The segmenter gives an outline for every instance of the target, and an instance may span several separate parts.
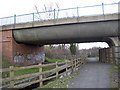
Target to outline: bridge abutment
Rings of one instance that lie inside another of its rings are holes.
[[[111,37],[109,38],[110,42],[109,44],[110,48],[104,48],[99,50],[99,56],[100,54],[99,58],[100,56],[100,61],[103,62],[107,62],[117,64],[117,65],[120,64],[120,42],[118,37]]]
[[[112,55],[113,53],[113,60],[115,64],[119,65],[120,63],[120,42],[119,37],[111,37],[110,39],[112,40],[113,44],[111,48],[112,48],[112,53],[113,51]]]
[[[42,46],[36,46],[21,44],[19,44],[14,40],[12,30],[5,30],[3,31],[2,32],[2,42],[0,42],[2,46],[2,52],[3,60],[5,59],[9,61],[13,64],[20,65],[29,65],[38,63],[43,62],[44,62],[45,55],[44,52],[44,46],[40,47]]]
[[[113,55],[113,59],[115,64],[120,65],[120,46],[114,46],[113,48],[112,46]]]

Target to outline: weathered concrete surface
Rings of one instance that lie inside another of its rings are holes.
[[[109,68],[111,68],[111,65],[103,63],[97,62],[95,58],[91,58],[90,61],[91,62],[89,62],[84,66],[80,69],[79,75],[77,76],[78,77],[72,80],[71,81],[68,86],[68,88],[109,88],[110,79],[109,74],[110,76],[109,72]]]
[[[47,44],[62,43],[79,42],[96,41],[102,41],[104,37],[113,37],[118,36],[117,29],[118,31],[118,21],[102,21],[104,22],[100,22],[84,23],[85,24],[81,23],[71,24],[66,25],[54,26],[46,27],[34,28],[28,29],[14,30],[14,37],[16,41],[21,43],[36,44]]]
[[[118,19],[118,15],[120,14],[107,14],[105,15],[90,16],[86,17],[88,16],[83,17],[85,16],[81,17],[75,17],[71,18],[59,19],[52,20],[42,21],[37,22],[23,23],[19,24],[7,25],[0,26],[0,30],[11,30],[15,29],[30,28],[43,26],[47,26],[60,25],[65,24],[76,23],[80,23],[78,22],[83,23],[87,22],[91,22],[95,21],[93,22],[97,21],[95,22],[99,21],[114,20]]]
[[[113,59],[117,65],[120,65],[120,46],[115,46],[117,47],[112,47],[113,53]]]
[[[17,30],[17,29],[13,31],[14,33],[14,37],[16,41],[20,43],[35,44],[51,44],[64,43],[68,43],[79,42],[77,43],[86,42],[100,42],[104,41],[104,38],[111,37],[117,37],[118,35],[118,17],[117,19],[116,15],[108,15],[109,19],[105,19],[108,17],[102,16],[104,17],[98,16],[96,17],[92,16],[92,21],[91,19],[91,17],[86,17],[87,19],[85,23],[85,21],[83,22],[74,22],[76,18],[68,19],[69,23],[65,23],[57,25],[56,24],[42,27],[38,27],[34,28],[35,27],[30,28],[22,29]],[[79,20],[81,19],[83,18],[79,18]],[[104,19],[101,19],[102,18]]]

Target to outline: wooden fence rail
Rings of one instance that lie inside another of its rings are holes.
[[[40,83],[40,87],[44,86],[43,85],[43,81],[49,80],[53,78],[57,78],[55,79],[60,78],[58,77],[64,74],[68,75],[68,71],[70,71],[67,69],[72,69],[72,72],[76,70],[76,68],[77,68],[86,62],[86,58],[84,56],[84,58],[73,60],[60,63],[55,62],[57,63],[45,64],[41,64],[41,63],[38,65],[31,66],[21,67],[16,67],[10,66],[10,68],[2,69],[0,69],[0,73],[8,72],[10,73],[9,77],[0,79],[3,81],[1,82],[9,82],[9,84],[8,84],[10,88],[19,88],[28,86],[36,83]],[[38,68],[39,70],[39,72],[35,73],[22,75],[17,77],[15,76],[14,72],[18,70],[31,69],[33,68]],[[15,85],[15,82],[18,81],[28,78],[29,78],[31,77],[39,77],[39,79],[37,79],[37,80],[24,83],[17,85]],[[47,71],[43,71],[43,67],[48,67],[50,66],[55,66],[55,68],[51,70]],[[43,77],[44,74],[49,74],[47,73],[51,73],[56,75],[52,75],[48,77]],[[62,70],[66,70],[64,72],[60,73],[58,73]]]

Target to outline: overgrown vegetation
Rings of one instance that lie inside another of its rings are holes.
[[[68,84],[70,83],[71,79],[76,78],[78,74],[79,70],[76,71],[70,75],[68,76],[64,76],[63,78],[59,78],[54,81],[53,81],[42,87],[43,88],[68,88]],[[42,88],[36,88],[38,89],[33,89],[36,90],[40,90]]]
[[[120,77],[119,74],[119,67],[116,65],[114,65],[110,70],[110,80],[111,78],[110,84],[110,88],[120,88],[119,83],[120,83],[119,78]]]
[[[45,62],[51,63],[60,62],[64,62],[66,60],[55,59],[45,58]]]
[[[17,76],[25,75],[25,74],[32,74],[32,73],[36,73],[39,72],[39,68],[23,69],[23,70],[18,70],[14,72],[14,74],[16,78]],[[3,66],[4,66],[4,68],[9,68],[10,66],[14,66],[14,67],[23,67],[23,66],[17,66],[12,64],[9,61],[6,60],[3,60]],[[63,60],[59,60],[59,59],[48,59],[47,57],[46,61],[50,63],[54,63],[54,62],[62,62]],[[10,76],[10,73],[9,72],[4,72],[2,73],[2,78],[6,78]],[[44,67],[42,68],[43,71],[48,71],[55,68],[56,68],[51,66],[51,67]],[[5,84],[9,84],[9,82],[3,83],[4,86]],[[24,66],[25,67],[25,66]]]
[[[77,47],[76,49],[76,44],[72,44],[74,43],[70,44],[70,50],[72,55],[76,55]]]
[[[74,58],[72,57],[76,58],[76,55],[78,57],[82,56],[81,55],[79,51],[79,48],[77,44],[70,44],[73,46],[71,46],[67,44],[68,45],[62,44],[58,44],[60,45],[49,45],[45,46],[45,54],[47,58],[55,59],[59,59],[63,60],[64,59],[68,59],[69,60]],[[71,53],[71,51],[72,50],[73,53]],[[69,49],[71,48],[71,50]]]
[[[11,66],[16,66],[12,64],[9,62],[9,61],[4,58],[2,58],[2,68],[9,68]]]
[[[37,73],[39,70],[38,68],[34,68],[30,69],[27,69],[15,71],[14,75],[15,73],[15,76],[19,76],[27,74]],[[3,60],[3,64],[2,62],[4,68],[9,68],[10,66],[19,67],[24,67],[22,66],[17,66],[12,64],[6,60]],[[52,59],[46,58],[46,60],[45,61],[49,63],[62,62],[63,62],[63,60],[57,59]],[[43,71],[48,71],[55,68],[56,67],[43,67]],[[9,72],[4,72],[6,73],[3,73],[2,77],[4,78],[9,77]]]

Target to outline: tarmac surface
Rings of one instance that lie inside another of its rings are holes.
[[[81,68],[79,72],[79,74],[76,78],[72,79],[68,85],[68,88],[109,88],[110,78],[110,73],[109,69],[113,66],[112,65],[103,63],[97,61],[96,58],[89,58],[89,61],[82,67]]]

